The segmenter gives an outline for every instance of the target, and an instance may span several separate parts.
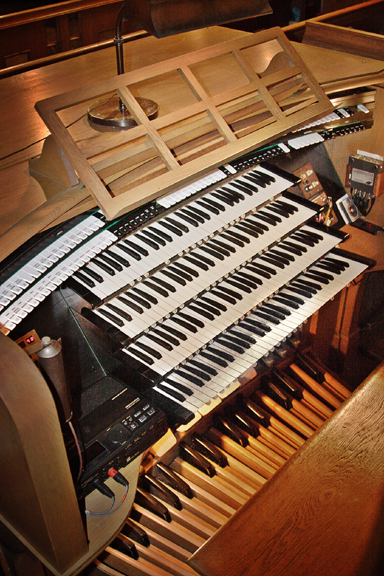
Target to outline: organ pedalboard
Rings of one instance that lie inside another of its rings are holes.
[[[175,446],[153,464],[142,469],[132,510],[121,531],[94,563],[103,574],[113,569],[127,575],[136,574],[141,576],[152,574],[187,576],[195,573],[188,565],[189,558],[248,502],[296,452],[350,395],[350,391],[320,363],[309,347],[289,354],[284,361],[276,354],[274,369],[264,368],[264,373],[252,380],[218,409],[213,417],[202,421]]]

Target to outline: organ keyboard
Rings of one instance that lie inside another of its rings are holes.
[[[80,297],[83,316],[116,339],[119,345],[115,355],[168,414],[174,424],[185,424],[208,413],[240,385],[245,376],[254,375],[256,364],[268,362],[268,356],[287,341],[308,318],[345,286],[364,271],[369,264],[339,250],[336,246],[346,237],[341,233],[315,223],[320,207],[287,191],[297,180],[289,174],[266,164],[256,165],[252,157],[222,167],[201,180],[174,193],[143,209],[137,214],[109,223],[97,211],[73,222],[73,227],[53,231],[53,242],[36,243],[27,262],[28,252],[9,266],[0,279],[0,322],[8,332],[27,321],[30,313],[64,281]]]

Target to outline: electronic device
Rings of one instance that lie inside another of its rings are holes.
[[[108,478],[108,469],[113,468],[118,469],[125,466],[164,435],[167,429],[167,422],[164,414],[131,388],[115,377],[105,375],[81,394],[81,418],[74,424],[80,445],[83,468],[80,478],[75,487],[79,497],[84,497],[95,489],[94,481],[98,480],[102,482]],[[68,456],[73,476],[76,477],[79,469],[79,456],[74,438],[68,434],[65,438]]]
[[[374,224],[363,219],[360,218],[351,223],[351,225],[362,230],[374,235],[376,235],[381,232],[383,231],[383,227]]]
[[[347,193],[335,202],[342,217],[346,224],[350,224],[362,216],[353,201],[351,197]]]

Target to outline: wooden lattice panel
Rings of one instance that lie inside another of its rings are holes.
[[[332,109],[332,105],[287,39],[278,27],[236,40],[224,43],[118,76],[91,86],[63,94],[37,103],[36,108],[72,165],[107,217],[112,218],[137,206],[166,194],[208,173],[214,168],[325,114]],[[117,93],[138,124],[129,130],[109,132],[95,130],[87,123],[86,110],[95,100],[104,101]],[[159,104],[158,118],[149,120],[137,102],[136,97],[150,98]]]

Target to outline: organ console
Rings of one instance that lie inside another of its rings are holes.
[[[70,549],[64,563],[56,565],[48,543],[29,540],[30,525],[14,526],[0,509],[3,524],[56,576],[109,574],[179,576],[202,574],[278,574],[285,555],[284,573],[337,574],[347,555],[339,553],[334,564],[320,561],[330,549],[334,555],[339,516],[329,514],[328,500],[338,502],[345,517],[339,522],[347,532],[347,520],[362,514],[361,499],[349,516],[342,486],[352,499],[355,477],[360,488],[374,469],[377,480],[367,490],[378,508],[383,474],[378,463],[380,441],[366,439],[354,420],[354,410],[369,422],[369,433],[377,439],[383,414],[368,412],[373,390],[380,396],[381,370],[355,393],[333,366],[325,365],[331,347],[316,327],[329,320],[327,306],[337,306],[340,339],[348,296],[363,285],[368,272],[382,266],[373,253],[348,238],[362,231],[345,229],[341,216],[336,227],[321,225],[324,206],[303,197],[298,187],[297,167],[305,164],[309,156],[321,175],[324,165],[337,183],[329,193],[336,199],[341,186],[340,161],[335,152],[342,135],[350,142],[380,141],[376,121],[382,113],[381,89],[361,79],[358,88],[348,86],[349,67],[358,65],[355,56],[338,55],[342,63],[335,72],[325,71],[321,59],[334,62],[334,55],[313,46],[297,45],[298,53],[320,83],[326,85],[332,108],[298,124],[236,154],[225,150],[222,161],[198,169],[196,178],[186,177],[155,194],[153,188],[128,212],[118,205],[118,216],[109,220],[95,203],[98,193],[75,182],[69,191],[42,172],[38,180],[47,194],[58,184],[55,195],[24,221],[4,232],[0,278],[0,328],[7,338],[28,347],[26,334],[62,340],[64,360],[73,402],[74,420],[88,476],[80,486],[77,480],[77,453],[65,422],[60,423],[72,470],[71,499],[74,484],[82,526],[71,502],[71,512],[76,518],[72,540],[81,533],[72,562]],[[344,574],[373,574],[378,564],[377,539],[373,538],[372,571],[360,571],[363,553],[370,553],[369,531],[383,528],[372,504],[365,515],[364,549]],[[108,490],[98,495],[101,480],[113,491],[114,467],[124,471],[131,485],[126,503],[124,491],[115,490],[121,501],[117,514],[108,515]],[[295,543],[300,531],[314,548],[317,565],[291,561],[286,541]],[[215,34],[233,43],[243,32],[207,30],[200,39],[192,34],[195,49],[216,40]],[[343,471],[342,446],[355,458],[364,445],[364,465],[335,475],[332,465]],[[109,420],[111,400],[133,390],[126,414]],[[36,97],[53,133],[57,129],[47,92]],[[319,502],[309,504],[307,483],[311,472],[315,489],[329,478],[330,489],[320,492]],[[380,62],[368,60],[357,69],[380,77]],[[324,537],[314,538],[312,511],[305,508],[313,505]],[[75,154],[65,135],[63,149],[54,151],[55,164],[65,151]],[[30,170],[38,172],[45,161],[43,157],[29,161]],[[62,509],[63,531],[72,529]],[[85,428],[94,409],[92,434]],[[5,366],[8,349],[0,354],[0,365]],[[52,549],[61,544],[53,529]],[[89,135],[87,126],[79,128],[75,135]],[[11,565],[17,576],[26,576],[26,571]],[[44,484],[37,474],[33,481],[39,490]],[[170,55],[176,50],[172,40],[166,41]],[[268,522],[264,502],[268,502],[272,517]],[[75,159],[72,174],[78,179],[78,165]],[[106,209],[115,210],[114,194]],[[253,542],[256,532],[265,549]],[[86,143],[90,149],[101,135]],[[318,62],[307,62],[318,51]],[[226,545],[232,553],[219,555]],[[27,185],[37,190],[37,179]],[[241,547],[247,550],[247,559],[242,558]],[[5,545],[0,561],[5,565]],[[339,460],[329,458],[333,449]],[[271,541],[263,537],[263,525]],[[375,464],[369,465],[370,450]],[[270,567],[269,548],[274,554]],[[12,168],[20,176],[20,165]]]

